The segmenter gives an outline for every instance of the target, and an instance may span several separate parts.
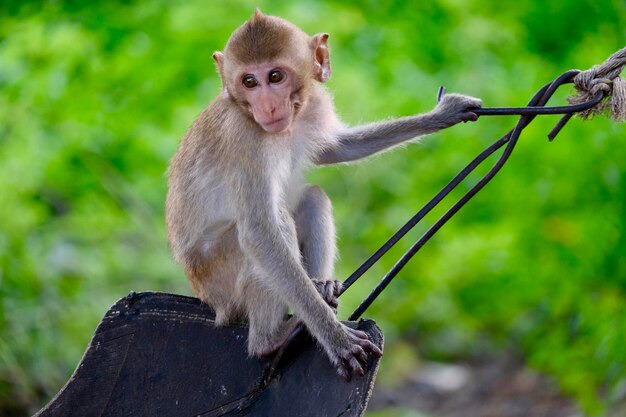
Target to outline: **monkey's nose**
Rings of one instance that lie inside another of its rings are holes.
[[[266,105],[262,107],[262,111],[265,117],[272,119],[276,111],[277,107],[275,104],[271,103],[266,103]]]

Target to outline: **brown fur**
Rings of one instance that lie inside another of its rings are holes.
[[[231,36],[225,48],[225,54],[239,63],[245,65],[254,63],[261,59],[272,61],[282,55],[285,51],[285,45],[291,45],[294,35],[305,39],[307,35],[294,25],[281,19],[265,16],[258,9],[254,16],[235,31]]]
[[[223,81],[223,90],[189,129],[170,165],[166,215],[169,243],[175,258],[182,266],[197,296],[215,309],[218,325],[245,320],[249,323],[248,351],[252,355],[269,354],[279,347],[300,319],[325,351],[342,376],[349,379],[351,370],[360,375],[368,352],[378,355],[382,353],[363,333],[346,327],[335,318],[336,297],[342,285],[332,277],[336,252],[331,202],[321,188],[304,184],[305,171],[311,164],[336,163],[359,159],[395,146],[412,138],[476,117],[470,109],[481,104],[478,100],[458,95],[447,95],[431,113],[353,128],[342,126],[333,108],[332,98],[320,84],[330,78],[330,60],[326,33],[309,37],[292,24],[278,18],[265,16],[257,10],[254,17],[234,32],[223,53],[213,54]],[[285,75],[284,82],[271,83],[268,75],[277,70]],[[242,86],[243,77],[254,77],[259,82],[251,88]],[[289,308],[295,315],[296,319],[285,320]]]

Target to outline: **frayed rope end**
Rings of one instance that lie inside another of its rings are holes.
[[[626,80],[618,76],[613,82],[613,90],[611,100],[611,118],[616,121],[621,122],[626,122]]]
[[[605,114],[612,119],[619,122],[626,122],[626,80],[618,76],[626,64],[626,47],[615,53],[602,64],[581,72],[573,79],[577,93],[567,98],[570,104],[579,104],[587,102],[593,99],[597,93],[601,90],[605,92],[605,99],[592,108],[577,114],[585,120],[599,114]]]

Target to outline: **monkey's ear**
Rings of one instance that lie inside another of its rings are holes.
[[[223,86],[225,86],[224,69],[224,56],[222,52],[218,51],[214,52],[212,56],[215,61],[217,65],[218,71],[222,80]]]
[[[314,52],[314,78],[323,83],[329,80],[331,75],[330,56],[328,45],[328,39],[329,35],[326,33],[322,33],[313,36],[311,39],[311,46]]]

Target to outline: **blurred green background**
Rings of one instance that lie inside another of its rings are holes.
[[[328,87],[335,95],[338,113],[350,124],[428,111],[434,106],[438,86],[483,98],[485,106],[523,105],[539,87],[569,68],[590,68],[626,44],[626,3],[620,0],[518,1],[479,0],[399,1],[162,1],[4,1],[0,5],[0,416],[20,416],[35,412],[53,396],[70,376],[103,313],[131,290],[154,290],[191,294],[185,277],[168,252],[163,216],[167,165],[185,131],[221,87],[210,53],[222,48],[232,30],[252,15],[255,6],[293,21],[309,33],[329,32],[334,72]],[[416,360],[458,361],[488,352],[515,351],[531,368],[548,375],[589,415],[606,415],[624,403],[626,388],[626,127],[601,117],[588,122],[573,120],[553,144],[544,136],[558,118],[549,115],[528,128],[506,168],[424,248],[368,312],[385,331],[387,353],[408,345]],[[400,150],[358,164],[316,170],[309,179],[325,188],[335,204],[340,252],[338,279],[344,279],[473,157],[512,126],[516,118],[483,118],[477,123],[457,126]],[[444,209],[438,209],[343,298],[342,317],[346,317],[383,273]],[[383,358],[380,384],[394,384],[394,356]],[[473,174],[451,198],[458,197],[479,178]],[[562,105],[568,88],[553,101]]]

